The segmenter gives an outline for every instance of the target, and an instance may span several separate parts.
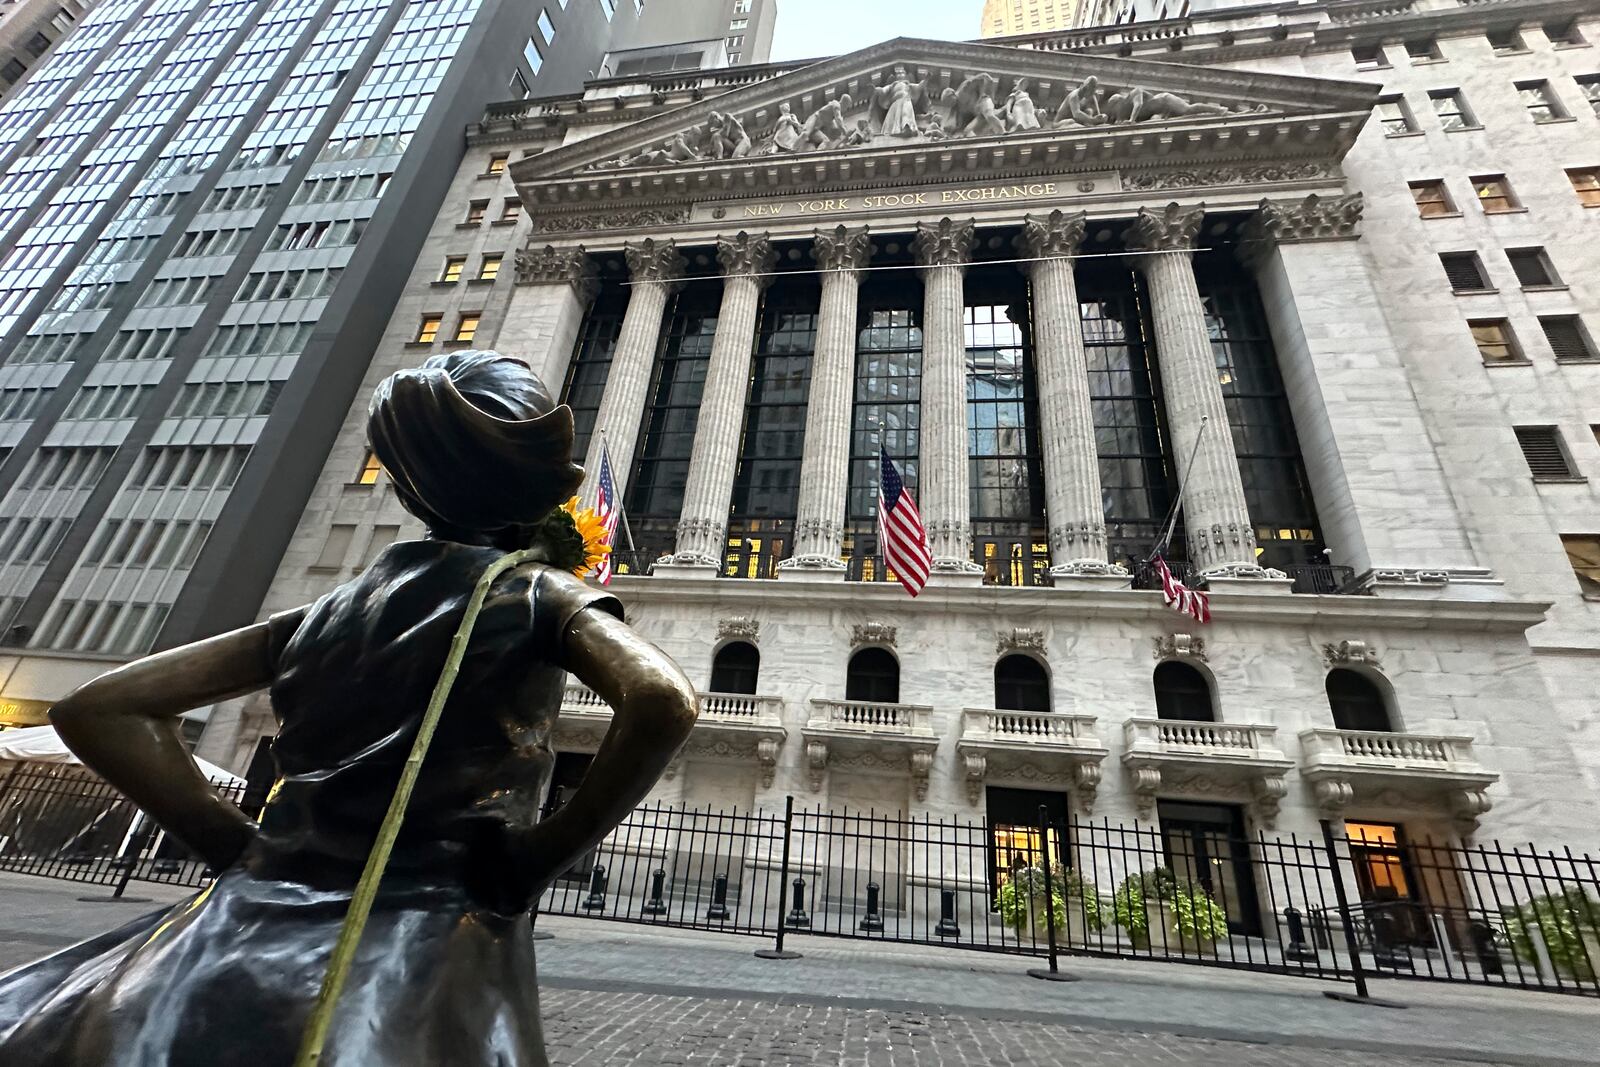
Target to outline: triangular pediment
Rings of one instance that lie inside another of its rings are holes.
[[[1003,161],[1106,158],[1144,151],[1200,150],[1194,146],[1230,141],[1267,157],[1288,141],[1302,149],[1312,135],[1325,141],[1319,154],[1342,157],[1378,97],[1376,85],[1179,63],[900,38],[729,91],[516,163],[511,173],[533,202],[569,199],[578,186],[657,195],[716,184],[724,189],[772,183],[777,173],[824,184],[830,175],[895,171],[915,157],[964,155]]]

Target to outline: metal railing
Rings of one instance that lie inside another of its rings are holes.
[[[1350,595],[1364,592],[1355,585],[1355,571],[1349,567],[1321,564],[1304,564],[1279,567],[1293,583],[1292,593],[1313,595]],[[1132,577],[1132,588],[1142,590],[1160,590],[1162,585],[1154,563],[1139,560],[1127,563]],[[1172,576],[1192,589],[1205,587],[1205,580],[1194,565],[1186,561],[1167,560],[1167,564]]]

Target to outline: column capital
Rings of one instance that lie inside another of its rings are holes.
[[[946,217],[935,223],[919,223],[913,243],[913,251],[917,264],[923,267],[962,266],[969,262],[976,245],[976,219],[957,221]]]
[[[1086,212],[1067,213],[1058,209],[1045,216],[1025,215],[1022,231],[1017,240],[1017,246],[1032,258],[1056,258],[1070,256],[1078,250],[1085,234],[1087,217]]]
[[[828,271],[857,271],[869,266],[872,252],[869,230],[865,227],[853,230],[842,224],[832,230],[814,230],[815,255],[819,268]]]
[[[1267,253],[1280,244],[1314,241],[1358,239],[1364,208],[1364,194],[1357,192],[1339,197],[1323,197],[1313,193],[1301,200],[1261,200],[1256,213],[1245,224],[1241,233],[1240,256],[1248,262]]]
[[[1134,222],[1125,233],[1125,242],[1131,250],[1151,252],[1191,251],[1204,218],[1204,204],[1187,207],[1174,202],[1161,209],[1141,208]]]
[[[675,243],[671,240],[659,241],[647,237],[643,242],[626,244],[624,254],[633,282],[656,282],[674,285],[682,280],[688,263],[679,252]]]
[[[754,234],[742,231],[731,237],[718,237],[716,255],[726,277],[755,276],[757,281],[764,283],[770,279],[762,276],[770,274],[776,261],[769,235],[765,233]]]
[[[560,248],[548,245],[539,250],[530,244],[514,252],[515,281],[517,285],[570,285],[580,298],[586,301],[594,296],[598,283],[583,246]]]

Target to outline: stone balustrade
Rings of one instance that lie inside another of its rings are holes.
[[[1232,756],[1258,756],[1271,759],[1282,759],[1282,754],[1275,744],[1276,727],[1261,724],[1202,722],[1139,718],[1128,720],[1124,726],[1125,743],[1130,751],[1149,751],[1178,754],[1216,752]]]
[[[987,780],[1020,779],[1036,787],[1041,783],[1063,785],[1073,792],[1075,811],[1090,815],[1101,778],[1100,765],[1109,752],[1095,732],[1095,716],[1072,713],[1042,713],[970,708],[963,710],[961,737],[957,743],[970,803],[977,804]]]
[[[1420,765],[1423,769],[1452,767],[1478,769],[1470,737],[1329,729],[1312,729],[1300,733],[1303,752],[1308,763],[1343,761],[1389,766]]]
[[[818,699],[812,701],[813,713],[807,729],[869,733],[878,734],[933,737],[930,706]]]
[[[1155,718],[1136,718],[1125,721],[1123,763],[1127,769],[1142,818],[1153,816],[1157,795],[1177,797],[1189,792],[1234,799],[1249,803],[1259,824],[1266,830],[1274,826],[1281,801],[1288,791],[1286,772],[1294,766],[1277,747],[1276,727],[1263,724],[1184,721]]]
[[[1300,735],[1302,751],[1301,775],[1310,785],[1324,815],[1341,818],[1350,808],[1381,802],[1391,807],[1398,797],[1411,808],[1443,810],[1454,818],[1463,837],[1474,832],[1478,819],[1493,806],[1487,791],[1500,777],[1482,766],[1475,756],[1472,739],[1463,736],[1328,729],[1303,730]]]

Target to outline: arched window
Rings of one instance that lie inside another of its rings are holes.
[[[761,655],[755,646],[746,642],[736,641],[725,646],[716,653],[713,662],[709,689],[715,693],[756,695]]]
[[[1154,672],[1154,684],[1158,717],[1162,719],[1189,721],[1216,721],[1209,684],[1202,673],[1188,664],[1177,661],[1166,661],[1157,666]]]
[[[1393,728],[1384,697],[1377,684],[1359,672],[1337,667],[1329,672],[1326,679],[1326,690],[1336,727],[1341,730],[1391,732]]]
[[[866,648],[855,653],[849,662],[847,678],[846,699],[882,703],[899,703],[899,663],[892,654],[882,648]]]
[[[1035,660],[1022,654],[1012,654],[1000,659],[995,668],[995,707],[1000,710],[1035,712],[1047,712],[1051,710],[1048,672]]]

